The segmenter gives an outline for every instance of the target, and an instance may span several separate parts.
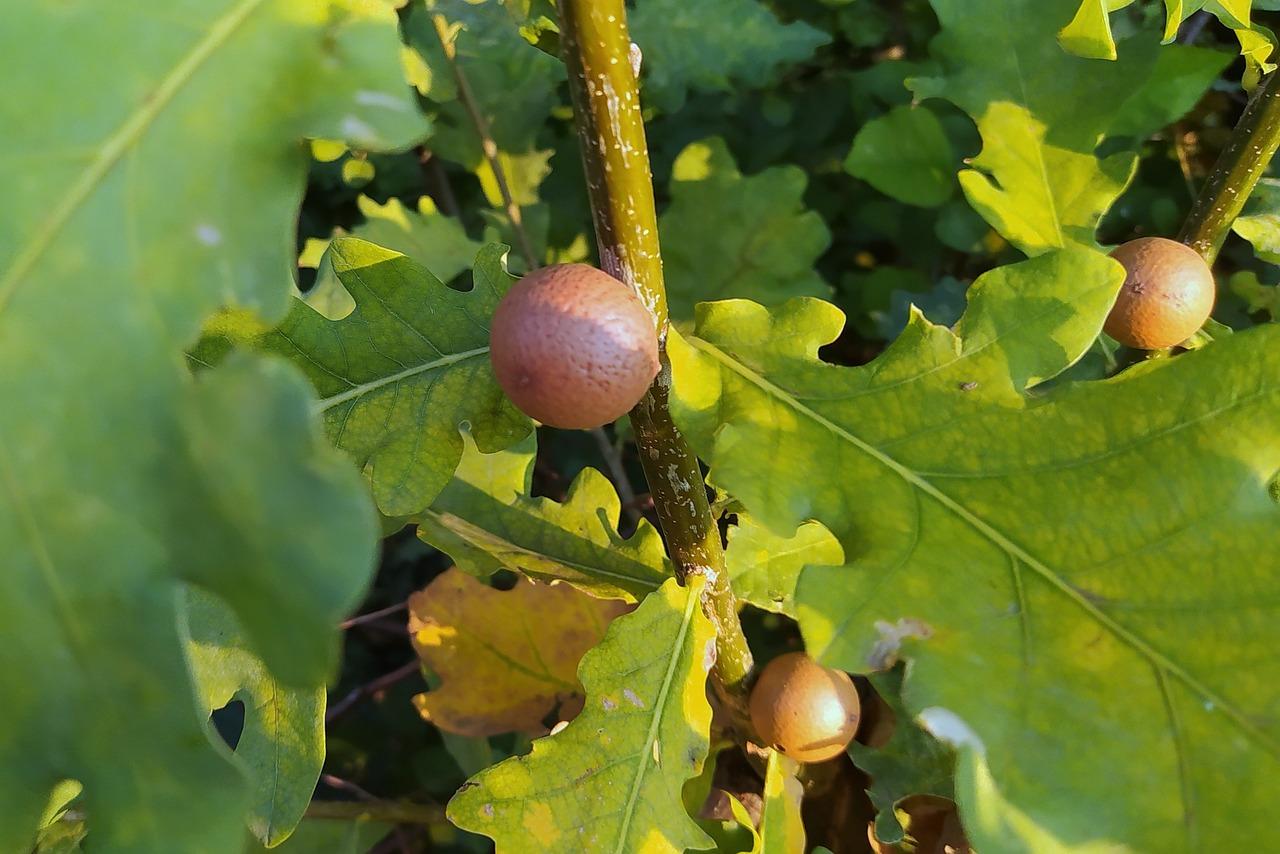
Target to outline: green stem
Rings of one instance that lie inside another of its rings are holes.
[[[642,463],[666,541],[682,582],[697,575],[706,579],[703,607],[717,629],[717,659],[714,672],[719,693],[744,720],[746,682],[753,660],[738,619],[736,602],[729,584],[719,530],[711,514],[698,461],[671,418],[668,401],[672,371],[665,352],[668,322],[650,166],[623,0],[558,0],[562,48],[570,83],[602,268],[635,289],[654,315],[659,333],[661,369],[651,389],[630,414]]]
[[[1181,241],[1197,251],[1208,264],[1212,265],[1233,223],[1280,145],[1280,73],[1272,73],[1254,94],[1207,179],[1178,237]]]
[[[315,819],[354,820],[362,818],[396,824],[410,824],[431,825],[446,822],[444,809],[437,805],[428,805],[399,801],[351,801],[313,800],[306,809],[306,817]]]

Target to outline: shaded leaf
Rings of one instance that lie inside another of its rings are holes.
[[[362,817],[354,820],[330,819],[305,819],[290,838],[279,846],[268,849],[251,841],[244,847],[244,854],[259,854],[268,850],[282,854],[368,854],[392,829],[392,825]]]
[[[583,469],[570,485],[564,503],[530,495],[536,443],[532,436],[509,449],[492,454],[480,453],[468,436],[463,457],[452,480],[428,509],[417,517],[419,537],[449,555],[462,570],[483,579],[500,569],[519,571],[543,581],[564,580],[593,595],[637,601],[658,588],[673,572],[657,530],[644,519],[630,538],[624,539],[615,530],[621,506],[614,488],[602,474],[591,468]]]
[[[1181,45],[1162,49],[1150,40],[1130,39],[1116,62],[1100,62],[1066,54],[1055,43],[1056,32],[1076,4],[1070,0],[932,0],[944,33],[931,46],[945,73],[940,78],[917,78],[910,83],[919,97],[946,97],[974,118],[983,139],[983,150],[959,176],[968,201],[1002,235],[1029,256],[1074,243],[1095,247],[1094,229],[1128,182],[1136,165],[1136,156],[1125,149],[1100,159],[1093,153],[1105,135],[1144,137],[1186,112],[1226,64],[1226,55]],[[1175,88],[1166,83],[1171,77],[1179,80]]]
[[[0,645],[4,746],[0,748],[0,851],[29,848],[49,789],[65,777],[81,780],[97,851],[138,853],[237,848],[242,838],[247,782],[206,734],[175,627],[175,591],[182,580],[210,589],[236,612],[257,652],[280,679],[303,684],[324,679],[335,661],[334,625],[368,579],[376,531],[362,483],[312,435],[309,391],[281,365],[232,364],[192,380],[182,358],[206,316],[224,304],[250,308],[273,322],[287,305],[297,213],[309,160],[305,138],[341,139],[368,150],[408,146],[427,129],[402,78],[394,12],[383,3],[316,0],[212,0],[170,8],[136,0],[110,4],[71,0],[6,9],[0,69],[9,80],[39,80],[0,99],[7,140],[0,157],[10,178],[0,218],[0,537],[5,630],[23,642]]]
[[[233,613],[224,605],[198,590],[187,591],[186,612],[182,625],[192,672],[206,710],[211,712],[239,699],[244,705],[244,726],[234,751],[248,774],[252,786],[249,831],[265,846],[272,847],[287,839],[301,820],[315,788],[325,757],[324,724],[326,689],[322,682],[311,687],[293,688],[279,683],[250,649]]]
[[[429,144],[435,153],[475,171],[484,165],[483,147],[472,120],[458,94],[453,72],[442,48],[431,16],[441,15],[479,111],[499,151],[518,154],[534,151],[536,138],[558,100],[556,88],[565,76],[563,64],[527,42],[520,34],[518,23],[498,0],[433,0],[429,3],[414,2],[403,25],[408,46],[419,55],[426,73],[419,81],[419,90],[434,103],[435,128]]]
[[[801,168],[790,166],[772,167],[756,175],[742,176],[722,139],[713,138],[686,146],[675,163],[671,185],[672,202],[659,221],[669,308],[674,318],[691,318],[695,302],[741,296],[772,305],[793,296],[829,294],[831,289],[812,267],[830,243],[830,234],[818,213],[804,209],[803,200],[807,179]]]
[[[831,40],[827,34],[803,22],[780,23],[766,7],[755,0],[702,0],[694,4],[679,0],[639,0],[629,17],[630,35],[643,51],[643,93],[645,100],[670,113],[683,106],[689,91],[728,91],[732,85],[760,87],[774,81],[783,67],[808,59],[817,48]]]
[[[893,713],[894,725],[888,742],[874,748],[855,741],[849,744],[848,751],[855,764],[870,776],[872,783],[867,792],[876,809],[875,836],[880,842],[894,844],[903,841],[904,830],[895,812],[899,801],[913,795],[932,795],[954,799],[953,779],[955,759],[952,749],[934,738],[913,720],[901,697],[903,668],[899,667],[884,673],[872,674],[870,680],[878,695]]]
[[[726,563],[734,593],[738,599],[762,609],[794,617],[794,593],[796,582],[804,565],[840,565],[844,564],[844,552],[836,538],[818,522],[801,524],[791,537],[782,537],[756,522],[749,514],[738,514],[738,524],[727,529]]]
[[[443,685],[413,699],[422,717],[446,732],[475,737],[518,731],[540,734],[547,731],[542,719],[557,709],[561,719],[571,718],[581,706],[581,690],[575,673],[582,655],[600,640],[611,620],[628,608],[621,602],[593,599],[564,584],[546,585],[520,578],[510,590],[495,590],[455,568],[436,577],[425,589],[412,595],[409,601],[409,631],[414,647],[426,667],[443,681]]]
[[[261,346],[290,358],[309,376],[322,398],[318,406],[332,442],[350,454],[364,470],[380,510],[387,516],[408,516],[423,510],[449,481],[464,449],[460,428],[467,423],[481,448],[492,452],[528,434],[532,424],[509,403],[494,380],[488,354],[488,318],[512,280],[501,266],[505,247],[487,245],[477,257],[473,271],[473,290],[463,293],[448,288],[422,266],[403,255],[355,238],[334,239],[328,253],[335,273],[358,307],[344,320],[330,321],[299,301],[283,324],[264,338]]]
[[[1271,487],[1280,465],[1280,413],[1274,374],[1256,369],[1278,357],[1280,332],[1269,325],[1222,338],[1193,353],[1137,366],[1107,382],[1069,384],[1030,398],[1021,389],[1070,365],[1091,343],[1119,285],[1119,270],[1096,254],[1070,251],[995,270],[977,281],[956,333],[917,322],[878,360],[860,369],[819,364],[815,350],[839,331],[839,314],[816,302],[791,303],[772,315],[742,302],[704,306],[694,344],[671,341],[683,422],[711,462],[711,476],[765,522],[784,532],[807,517],[825,523],[858,558],[852,567],[805,569],[797,591],[797,609],[808,649],[827,665],[868,672],[910,658],[905,705],[932,732],[963,730],[983,750],[1003,798],[1065,844],[1100,839],[1142,850],[1199,850],[1207,844],[1243,847],[1272,812],[1266,783],[1280,770],[1280,722],[1269,712],[1280,700],[1273,660],[1243,651],[1269,648],[1277,638],[1277,507]],[[976,849],[1039,850],[970,827]],[[727,422],[710,442],[706,416]]]
[[[902,202],[923,207],[939,207],[951,197],[955,183],[955,158],[942,125],[931,111],[922,107],[900,106],[862,126],[845,161],[845,169],[851,174],[866,181],[878,190]]]
[[[601,850],[671,852],[709,848],[710,841],[683,809],[681,789],[686,780],[698,775],[707,754],[711,712],[705,696],[706,676],[714,656],[714,631],[699,606],[702,581],[683,589],[672,579],[643,601],[634,613],[616,619],[601,643],[584,657],[578,672],[587,696],[585,710],[558,734],[535,741],[531,755],[506,760],[469,781],[449,803],[448,817],[460,827],[495,838],[498,851],[524,851],[532,845],[551,853]]]

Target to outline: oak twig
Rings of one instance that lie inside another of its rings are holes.
[[[659,336],[661,369],[651,389],[631,413],[641,460],[668,548],[682,582],[696,575],[707,579],[702,606],[717,630],[717,656],[713,681],[740,721],[744,721],[746,683],[753,661],[739,622],[735,600],[727,576],[719,530],[711,516],[699,462],[674,423],[667,405],[672,374],[665,350],[668,322],[650,166],[623,0],[558,0],[562,50],[568,72],[602,269],[636,290],[655,318]]]
[[[421,667],[420,661],[416,658],[401,667],[354,689],[329,708],[325,716],[325,723],[329,724],[351,709],[354,705],[363,699],[386,689],[420,671]]]
[[[1280,73],[1273,72],[1257,89],[1202,188],[1177,239],[1199,252],[1208,264],[1212,265],[1233,223],[1280,145]]]
[[[387,822],[393,825],[438,825],[444,821],[444,808],[434,804],[415,804],[401,800],[313,800],[307,807],[307,818],[333,818],[348,821],[358,818],[370,818],[374,821]]]
[[[449,34],[448,23],[442,14],[432,13],[433,26],[454,76],[459,97],[480,139],[482,151],[492,172],[521,252],[530,271],[540,266],[524,225],[520,206],[515,202],[499,156],[499,150],[493,138],[490,128],[458,59],[455,46]]]

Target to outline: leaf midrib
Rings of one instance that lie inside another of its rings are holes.
[[[615,854],[624,854],[628,839],[629,828],[653,751],[664,714],[666,701],[694,615],[694,610],[700,602],[700,590],[689,589],[681,625],[655,703],[644,747],[640,754],[636,773],[623,814],[623,822],[618,835],[617,844],[614,850]]]
[[[1014,543],[999,530],[944,493],[915,471],[804,404],[784,390],[703,339],[689,338],[693,346],[762,391],[789,406],[892,471],[912,487],[929,496],[964,521],[1012,558],[1020,560],[1102,626],[1145,658],[1156,668],[1176,677],[1204,700],[1212,703],[1243,731],[1275,756],[1280,756],[1280,745],[1250,721],[1246,715],[1180,666],[1154,648],[1132,631],[1097,607],[1046,564]]]
[[[449,366],[469,359],[488,354],[490,348],[486,346],[446,356],[406,368],[397,372],[365,383],[353,384],[351,388],[335,395],[320,399],[316,404],[316,410],[321,413],[347,402],[387,386],[435,369]]]
[[[522,555],[559,564],[581,572],[584,576],[608,579],[656,590],[665,582],[665,578],[651,580],[642,576],[631,575],[584,563],[571,558],[551,554],[518,544],[482,525],[474,523],[455,513],[428,508],[422,515],[433,520],[471,545],[487,552],[489,546],[496,545],[503,548],[506,553]],[[624,560],[646,569],[653,567],[622,554]],[[610,548],[613,546],[590,543],[595,548]],[[475,535],[475,531],[483,532],[483,537]],[[535,516],[535,521],[547,521]],[[571,536],[571,532],[560,529]]]
[[[4,311],[23,279],[33,268],[82,204],[88,199],[120,160],[142,136],[164,109],[191,79],[195,73],[239,28],[266,0],[241,0],[230,11],[215,21],[203,38],[185,53],[154,90],[96,150],[95,156],[65,193],[0,279],[0,315]]]

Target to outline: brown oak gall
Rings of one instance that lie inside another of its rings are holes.
[[[1200,329],[1211,313],[1215,297],[1215,283],[1209,267],[1199,254],[1184,244],[1166,238],[1152,237],[1134,240],[1121,245],[1110,253],[1126,269],[1126,278],[1115,304],[1104,325],[1104,331],[1121,343],[1136,348],[1151,350],[1171,347],[1184,341]]]
[[[591,429],[613,421],[634,408],[651,384],[659,369],[657,336],[653,318],[633,290],[599,269],[583,264],[564,264],[538,269],[516,282],[500,302],[494,314],[490,332],[490,356],[498,383],[516,406],[531,417],[549,426],[571,429]]]
[[[762,671],[750,695],[749,710],[752,723],[763,742],[801,763],[821,762],[839,755],[855,735],[860,717],[860,702],[856,688],[847,673],[821,666],[806,654],[796,652],[783,654],[769,662]]]

